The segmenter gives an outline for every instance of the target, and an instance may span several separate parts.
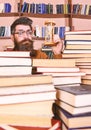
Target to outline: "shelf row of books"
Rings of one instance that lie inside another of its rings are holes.
[[[58,4],[57,3],[54,7],[52,3],[44,4],[46,3],[39,3],[35,4],[37,3],[32,3],[24,2],[20,11],[21,12],[35,13],[38,14],[36,13],[43,14],[67,14],[72,12],[73,14],[78,14],[87,15],[91,15],[91,5],[87,4],[83,5],[84,4],[80,4],[76,3],[78,4],[73,4],[72,6],[69,4],[60,4],[62,3]],[[72,7],[72,11],[71,10]],[[19,6],[19,3],[18,4]]]
[[[63,14],[67,14],[71,12],[70,5],[68,4],[58,4],[54,6],[53,5],[52,3],[47,3],[49,4],[43,3],[32,3],[24,2],[22,6],[21,11],[19,6],[20,4],[19,2],[18,5],[18,11],[21,12],[33,13],[38,14],[59,14],[59,13]]]
[[[60,27],[56,26],[54,28],[54,34],[58,34],[60,38],[62,38],[63,40],[65,32],[70,30],[70,27],[68,26],[58,26]],[[37,37],[41,37],[44,38],[46,34],[46,27],[45,26],[41,27],[37,25],[35,27],[35,31],[34,35]]]
[[[83,4],[76,3],[78,4],[74,4],[72,8],[73,8],[72,11],[73,14],[77,14],[86,15],[91,15],[91,5],[87,4],[83,5]]]
[[[10,37],[11,33],[10,28],[10,26],[0,26],[0,37]]]
[[[34,37],[45,38],[46,32],[46,27],[44,26],[41,27],[37,25],[34,27],[34,34],[33,35]],[[65,31],[69,31],[70,29],[70,27],[66,26],[61,26],[59,27],[55,26],[54,29],[54,34],[58,34],[60,38],[64,38],[64,35]],[[10,37],[11,33],[10,28],[10,26],[0,26],[0,37]]]

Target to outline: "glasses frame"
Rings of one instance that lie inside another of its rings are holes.
[[[25,32],[27,36],[32,36],[33,35],[33,31],[31,30],[26,30],[28,31],[20,30],[22,31],[17,31],[12,34],[16,34],[20,37],[24,36]]]

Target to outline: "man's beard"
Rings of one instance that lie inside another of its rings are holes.
[[[16,51],[30,51],[30,56],[32,56],[32,57],[36,55],[36,52],[33,47],[33,41],[29,39],[25,39],[20,42],[18,42],[14,39],[15,46],[14,49]]]
[[[15,45],[15,50],[20,51],[29,51],[33,50],[33,41],[29,39],[25,39],[23,40],[19,42],[18,43],[15,39],[14,41]]]

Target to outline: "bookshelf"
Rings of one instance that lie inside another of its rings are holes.
[[[42,26],[44,25],[44,21],[48,19],[54,20],[57,26],[69,26],[71,31],[72,30],[76,29],[74,30],[78,29],[77,30],[82,28],[82,26],[77,22],[79,21],[82,21],[82,25],[84,25],[85,22],[83,22],[83,20],[86,21],[86,22],[89,21],[90,23],[91,15],[75,14],[72,13],[72,8],[74,3],[75,4],[79,3],[79,2],[85,4],[85,2],[83,3],[83,1],[81,0],[76,0],[78,1],[72,0],[62,0],[61,3],[60,2],[60,0],[58,0],[55,2],[53,2],[50,0],[49,1],[49,3],[52,3],[54,8],[54,12],[51,14],[41,14],[25,12],[18,11],[18,8],[20,9],[21,9],[23,4],[24,4],[24,2],[32,3],[33,1],[36,5],[36,3],[41,3],[43,2],[41,0],[37,1],[35,0],[30,2],[29,0],[17,0],[11,1],[9,0],[8,3],[10,3],[12,7],[12,8],[11,12],[5,13],[0,12],[0,25],[1,27],[3,22],[3,26],[5,25],[9,26],[16,18],[24,16],[31,17],[29,18],[33,19],[33,24],[34,26],[38,24],[40,25],[38,26]],[[65,14],[63,13],[59,14],[55,13],[56,3],[58,4],[70,4],[71,6],[71,13],[67,13]],[[8,46],[7,43],[8,40],[10,42],[8,42],[10,46],[12,45],[12,41],[11,41],[10,37],[6,37],[6,35],[4,38],[0,37],[1,46],[2,46],[2,44],[6,46]],[[43,43],[44,38],[40,38],[36,37],[38,38],[33,38],[39,42]],[[0,3],[7,3],[7,1],[5,0],[1,0]],[[46,0],[43,1],[46,5],[48,2],[47,0]],[[87,4],[91,5],[90,4],[90,0],[87,0]],[[19,4],[20,2],[20,6],[18,7],[18,2]],[[89,28],[90,27],[86,28],[89,29]],[[0,47],[0,51],[1,49],[1,47]],[[78,21],[76,22],[73,21]],[[89,26],[88,23],[87,25]],[[75,29],[74,27],[75,25]],[[76,27],[77,25],[77,29]],[[4,41],[4,44],[3,43]]]

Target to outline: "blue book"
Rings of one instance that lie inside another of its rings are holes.
[[[42,4],[38,4],[38,13],[40,14],[44,14],[46,10],[45,11],[45,7],[46,7],[44,3],[40,3]]]
[[[11,12],[11,4],[9,3],[4,3],[4,12],[7,13]]]
[[[22,7],[21,12],[25,12],[27,5],[27,4],[28,3],[24,2]]]
[[[35,13],[36,12],[35,7],[36,4],[35,3],[31,3],[30,8],[30,13]]]
[[[64,38],[65,31],[65,27],[63,26],[64,27],[59,27],[59,36],[60,38]]]

